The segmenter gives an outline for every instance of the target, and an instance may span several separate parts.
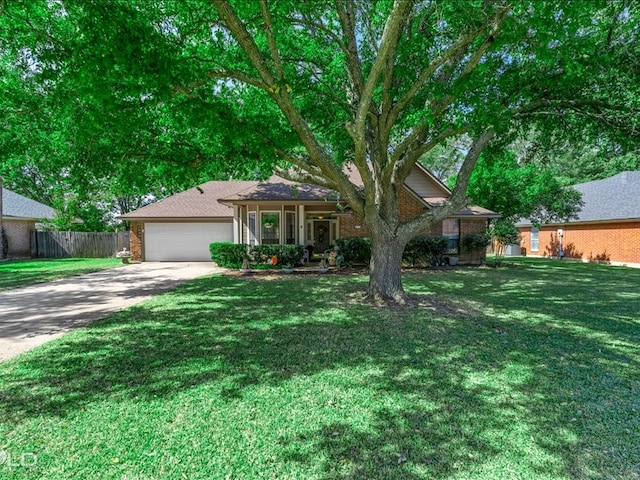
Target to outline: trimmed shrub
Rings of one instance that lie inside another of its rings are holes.
[[[242,264],[243,260],[247,258],[247,245],[237,244],[229,242],[216,242],[210,244],[209,248],[212,260],[220,267],[229,268],[239,268]]]
[[[486,234],[472,233],[466,235],[461,239],[461,243],[463,250],[471,254],[471,261],[474,261],[475,253],[479,252],[486,248],[490,242],[490,236]]]
[[[302,260],[304,256],[304,247],[301,245],[287,244],[289,245],[279,245],[280,249],[280,252],[278,256],[279,260],[279,264],[283,266],[289,265],[294,266],[300,265]]]
[[[347,237],[336,240],[336,244],[340,249],[340,253],[343,255],[345,263],[349,265],[358,264],[369,264],[371,257],[371,239],[364,237]]]
[[[250,249],[250,255],[254,263],[260,266],[270,266],[274,256],[278,259],[278,267],[289,265],[296,266],[300,264],[304,254],[304,247],[301,245],[276,245],[256,245]]]
[[[271,261],[274,256],[278,257],[278,261],[280,261],[279,255],[280,251],[279,249],[280,245],[263,244],[265,245],[256,245],[250,248],[250,253],[251,261],[259,266],[271,265]]]
[[[410,241],[406,246],[403,255],[403,260],[414,266],[419,263],[426,264],[434,264],[440,261],[446,252],[448,245],[448,240],[443,237],[419,236]]]
[[[461,244],[464,250],[464,251],[472,253],[480,251],[488,246],[490,242],[490,237],[486,234],[475,233],[471,233],[464,236],[461,241]]]

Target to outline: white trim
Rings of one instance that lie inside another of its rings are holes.
[[[247,239],[248,245],[252,246],[257,244],[257,214],[255,210],[248,211],[247,212]],[[254,218],[253,221],[253,232],[251,231],[250,224],[251,226],[250,218],[251,214]]]
[[[538,228],[534,227],[532,227],[530,233],[530,243],[531,251],[538,252],[539,250],[539,234],[540,232]],[[534,230],[535,232],[536,244],[536,248],[534,248]]]
[[[298,205],[298,232],[299,230],[298,241],[300,245],[306,246],[306,234],[305,209],[305,205]]]
[[[240,227],[239,216],[239,208],[236,204],[233,207],[233,240],[234,244],[236,244],[240,243],[239,240],[239,231]]]

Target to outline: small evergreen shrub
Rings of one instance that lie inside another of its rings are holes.
[[[251,247],[250,251],[250,255],[253,264],[254,262],[258,267],[272,265],[272,259],[274,256],[278,258],[278,262],[280,262],[280,256],[279,258],[280,249],[280,245],[264,244]]]
[[[471,260],[474,261],[474,254],[479,252],[486,248],[490,242],[490,236],[486,234],[475,233],[471,233],[466,235],[461,239],[461,243],[463,250],[471,254]]]
[[[295,266],[300,265],[302,260],[304,256],[304,247],[301,245],[297,245],[292,244],[288,245],[279,245],[280,251],[278,256],[279,260],[279,264],[283,266],[288,266],[286,265]]]
[[[209,248],[212,261],[214,261],[218,266],[226,268],[240,268],[244,259],[247,258],[247,245],[237,244],[229,242],[215,242],[210,244]]]
[[[345,263],[350,265],[357,264],[369,264],[371,257],[371,239],[364,237],[347,237],[336,240],[336,244],[340,249],[340,253],[343,255]]]
[[[440,261],[446,252],[448,245],[448,241],[445,237],[419,236],[410,241],[406,246],[403,255],[403,260],[414,266],[417,264],[434,264]]]
[[[295,266],[299,265],[304,255],[304,247],[301,245],[256,245],[250,249],[250,256],[255,264],[259,266],[267,266],[272,265],[273,256],[277,258],[277,266],[280,267],[288,265]]]

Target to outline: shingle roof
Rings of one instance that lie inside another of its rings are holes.
[[[495,218],[499,218],[500,214],[497,213],[485,208],[475,205],[471,205],[457,211],[452,217],[454,218],[463,217],[474,217]],[[435,207],[443,205],[448,200],[444,197],[431,197],[422,199],[430,206]]]
[[[228,202],[247,201],[251,200],[256,201],[321,201],[331,197],[335,198],[335,192],[327,188],[311,184],[302,184],[290,181],[274,175],[264,182],[254,182],[254,184],[229,196],[220,197],[220,201]]]
[[[623,220],[640,219],[640,171],[625,171],[608,178],[574,185],[573,188],[581,193],[583,205],[578,214],[578,218],[566,223],[587,222],[597,222]],[[522,226],[531,224],[530,220],[523,220],[516,225]]]
[[[173,218],[212,218],[233,217],[233,211],[229,204],[246,201],[281,201],[294,202],[325,201],[329,199],[337,200],[336,192],[330,189],[316,185],[293,182],[275,175],[264,181],[212,181],[141,208],[119,217],[126,220]],[[477,206],[471,206],[456,212],[455,217],[469,216],[490,218],[500,216],[494,212]],[[347,168],[345,172],[351,181],[357,186],[361,186],[362,182],[359,172],[354,168]],[[444,202],[445,198],[428,198],[423,199],[427,205],[436,206],[437,201]]]
[[[36,220],[49,219],[54,219],[56,214],[54,209],[46,205],[16,193],[3,187],[2,192],[2,214],[3,218]]]
[[[640,171],[626,171],[608,178],[576,185],[575,189],[582,193],[582,200],[584,204],[579,213],[578,222],[592,221],[615,220],[640,219]]]
[[[257,181],[211,181],[179,193],[126,214],[119,217],[126,220],[142,219],[179,218],[217,218],[233,216],[233,208],[218,202],[219,198],[233,195],[239,191],[246,189],[257,184]]]

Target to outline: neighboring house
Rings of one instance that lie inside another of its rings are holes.
[[[31,246],[30,244],[31,232],[36,229],[36,223],[48,220],[53,220],[55,216],[55,210],[48,206],[18,194],[3,187],[2,192],[2,225],[8,240],[8,257],[22,257],[31,255]]]
[[[324,252],[340,238],[366,236],[367,232],[362,221],[340,202],[336,192],[316,185],[295,183],[275,176],[263,182],[252,181],[211,181],[119,217],[130,222],[131,248],[135,259],[149,261],[210,261],[209,243],[225,241],[250,245],[261,244],[297,244],[313,247],[315,252]],[[445,201],[452,192],[425,169],[415,165],[400,195],[401,220],[408,220]],[[451,253],[458,253],[458,240],[467,233],[485,233],[489,219],[500,216],[476,205],[464,209],[424,233],[450,238]],[[362,185],[357,174],[350,174],[354,183]],[[463,252],[459,261],[464,262],[467,258]]]
[[[582,193],[583,204],[577,219],[564,223],[542,225],[539,229],[527,221],[521,221],[517,226],[521,235],[521,245],[528,255],[557,257],[562,247],[564,257],[596,262],[622,264],[640,264],[640,171],[627,171],[605,179],[574,185],[575,189]]]

